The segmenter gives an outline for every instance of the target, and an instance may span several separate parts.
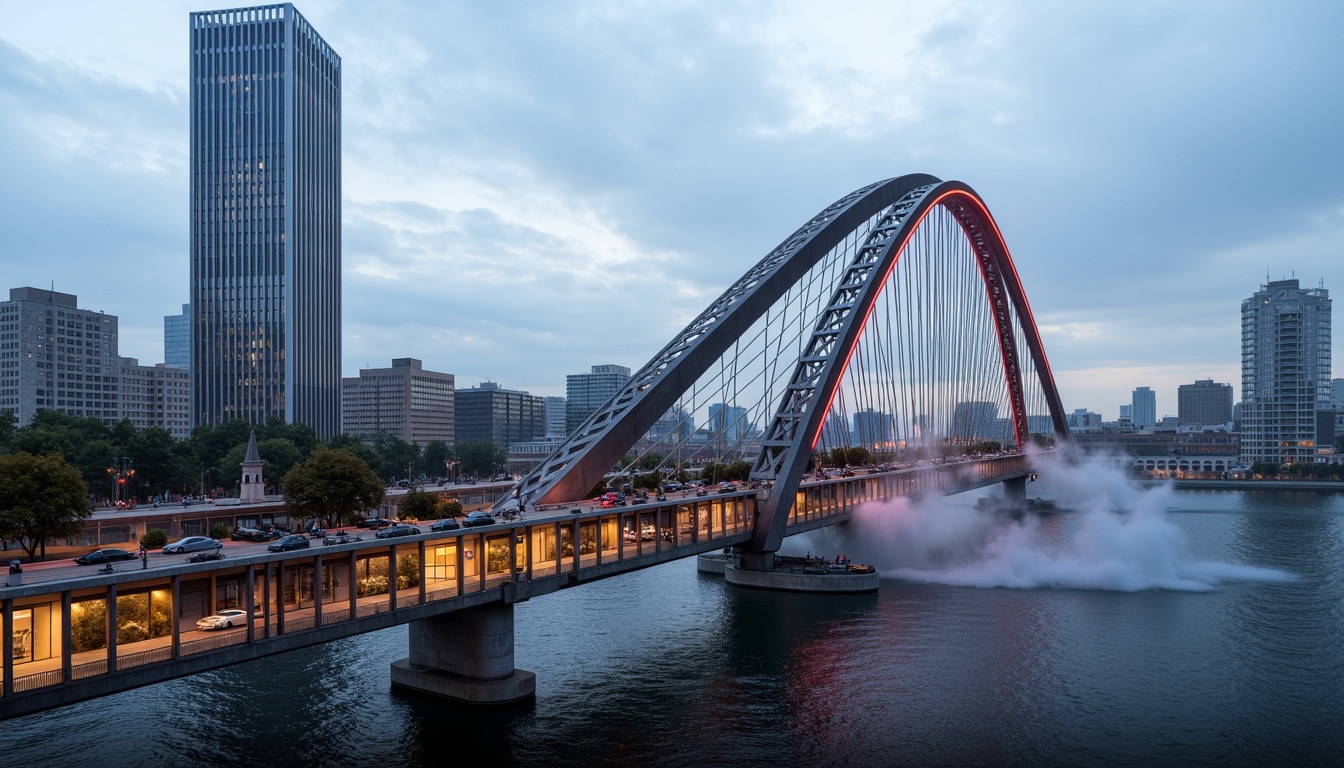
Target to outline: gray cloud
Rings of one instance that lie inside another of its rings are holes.
[[[1344,289],[1344,155],[1340,150],[1344,56],[1333,37],[1344,25],[1344,9],[1323,3],[1266,8],[1250,3],[1123,4],[913,4],[606,3],[522,5],[318,2],[300,8],[343,57],[345,141],[345,372],[407,354],[463,377],[558,394],[565,375],[605,361],[638,366],[723,288],[812,214],[845,192],[879,178],[917,171],[965,180],[982,193],[1006,234],[1063,381],[1065,405],[1111,412],[1133,386],[1237,368],[1237,306],[1271,272]],[[133,22],[114,8],[88,7],[64,15],[54,2],[44,11],[67,17],[72,31],[16,16],[0,30],[0,225],[0,259],[10,286],[56,281],[88,305],[122,316],[125,353],[156,359],[160,318],[186,299],[186,67],[118,47],[118,28]],[[138,47],[185,51],[186,5],[179,17],[135,30]]]

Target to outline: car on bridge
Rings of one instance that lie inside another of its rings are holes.
[[[234,530],[231,535],[231,539],[237,541],[263,542],[275,540],[283,536],[283,533],[272,528],[265,529],[265,530],[247,527],[241,527]]]
[[[487,511],[476,511],[468,514],[462,524],[465,527],[470,527],[490,525],[495,522],[494,518]]]
[[[384,518],[370,517],[361,521],[357,526],[370,529],[380,529],[393,525],[393,521]]]
[[[137,555],[131,551],[115,548],[106,548],[97,550],[76,558],[75,562],[79,565],[100,564],[136,559]]]
[[[161,550],[163,554],[181,554],[193,552],[217,550],[223,547],[222,543],[208,536],[189,536],[178,541],[164,546]]]
[[[392,538],[405,536],[416,535],[423,533],[418,527],[406,524],[395,524],[380,530],[375,534],[376,538]]]
[[[446,518],[434,523],[430,527],[431,531],[439,532],[438,531],[456,530],[461,527],[456,519],[452,518]]]
[[[239,609],[225,609],[219,611],[215,614],[205,617],[197,621],[196,627],[201,630],[214,630],[231,628],[236,625],[241,626],[246,624],[247,616],[246,611]]]
[[[275,552],[289,551],[304,548],[308,548],[310,544],[308,537],[302,534],[291,534],[281,538],[268,546],[268,551]]]

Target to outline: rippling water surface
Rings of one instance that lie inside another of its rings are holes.
[[[0,764],[7,766],[407,766],[456,764],[549,766],[634,765],[666,766],[1105,765],[1344,765],[1344,495],[1181,491],[1168,496],[1166,517],[1188,562],[1254,567],[1278,577],[1222,580],[1206,592],[1169,589],[991,588],[939,583],[938,576],[884,580],[877,595],[809,596],[732,589],[685,560],[569,590],[516,606],[517,664],[538,674],[537,701],[509,708],[475,709],[390,691],[388,663],[405,655],[404,626],[1,723]],[[1062,547],[1089,527],[1077,514],[1047,518],[1034,536]],[[846,539],[819,537],[789,545],[821,551]],[[848,536],[856,549],[878,535],[859,524]],[[1106,547],[1046,553],[1070,562]],[[994,549],[1011,562],[1040,552]]]

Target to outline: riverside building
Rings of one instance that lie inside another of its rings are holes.
[[[111,426],[121,418],[119,396],[118,317],[78,307],[77,295],[29,287],[10,289],[9,301],[0,303],[0,410],[12,410],[20,427],[26,426],[39,411],[54,410],[75,416],[96,418]]]
[[[191,363],[193,424],[215,424],[234,417],[262,424],[269,418],[309,425],[324,439],[339,432],[341,413],[341,59],[290,3],[241,9],[200,12],[190,14],[190,123]]]
[[[1245,464],[1260,462],[1280,464],[1318,461],[1333,449],[1333,412],[1331,408],[1331,301],[1325,288],[1302,289],[1296,279],[1269,282],[1242,303],[1242,399],[1240,455]]]

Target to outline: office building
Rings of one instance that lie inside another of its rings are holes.
[[[183,304],[181,315],[170,315],[164,317],[164,363],[169,366],[182,369],[189,369],[191,352],[190,317],[190,304]]]
[[[190,14],[190,136],[191,360],[193,423],[215,424],[234,417],[262,424],[269,418],[310,425],[323,439],[337,434],[341,422],[341,59],[290,3],[242,9],[200,12]]]
[[[593,413],[601,407],[629,381],[631,374],[629,367],[614,365],[596,365],[591,367],[591,372],[586,374],[572,374],[566,376],[566,432],[572,434]]]
[[[1215,383],[1210,380],[1199,380],[1192,384],[1186,384],[1178,386],[1178,426],[1207,426],[1228,424],[1232,422],[1233,391],[1230,384]]]
[[[1131,413],[1131,420],[1136,427],[1141,429],[1154,427],[1157,423],[1157,414],[1155,394],[1149,387],[1138,387],[1132,392]]]
[[[424,370],[420,360],[411,358],[392,359],[390,368],[361,369],[358,377],[342,378],[342,433],[369,439],[383,433],[390,434],[422,447],[433,441],[441,441],[452,447],[455,440],[455,375]]]
[[[546,421],[546,438],[567,437],[566,420],[566,407],[567,401],[565,397],[553,396],[544,397]]]
[[[97,418],[110,425],[120,419],[118,340],[118,317],[80,308],[75,295],[29,287],[10,289],[9,301],[0,303],[0,409],[12,410],[20,427],[29,424],[37,411],[54,410],[75,416]]]
[[[192,426],[190,420],[190,373],[186,370],[162,363],[142,366],[136,358],[119,357],[119,400],[120,418],[128,420],[136,429],[159,428],[168,431],[174,438],[183,439],[190,437]]]
[[[1296,279],[1269,282],[1242,303],[1242,372],[1241,459],[1245,463],[1265,462],[1279,464],[1316,461],[1320,452],[1329,452],[1333,438],[1333,419],[1318,416],[1331,410],[1331,301],[1326,288],[1302,289]]]
[[[487,381],[474,388],[455,390],[455,428],[456,444],[486,440],[506,449],[511,443],[531,441],[544,436],[546,431],[545,402],[543,398],[526,392],[501,388],[497,383]]]
[[[1097,413],[1088,411],[1087,409],[1076,409],[1066,416],[1070,431],[1077,432],[1100,431],[1103,424],[1101,415]]]

